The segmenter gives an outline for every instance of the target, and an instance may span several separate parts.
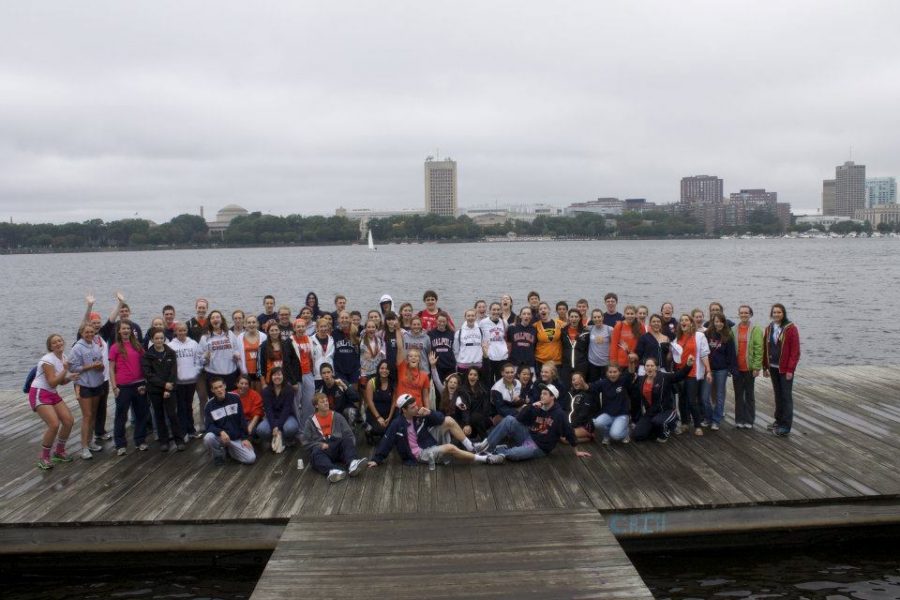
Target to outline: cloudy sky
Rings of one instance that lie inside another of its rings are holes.
[[[766,187],[800,210],[818,208],[822,182],[851,152],[871,176],[900,174],[900,1],[886,1],[608,2],[246,2],[122,1],[30,2],[0,0],[0,217],[20,221],[110,220],[135,215],[160,221],[206,206],[207,216],[229,202],[262,212],[331,214],[337,205],[352,208],[422,207],[424,157],[438,152],[458,161],[461,206],[545,202],[560,206],[601,196],[642,197],[658,202],[677,201],[680,177],[700,173],[723,176],[726,193],[749,187]]]

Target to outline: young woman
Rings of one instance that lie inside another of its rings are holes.
[[[232,316],[232,325],[230,329],[236,336],[240,336],[244,332],[245,326],[245,315],[244,311],[238,309],[233,311]]]
[[[162,328],[152,328],[148,333],[152,344],[142,355],[142,370],[147,383],[147,396],[154,411],[160,450],[164,452],[171,450],[184,451],[184,434],[177,415],[177,399],[175,390],[177,379],[177,357],[174,350],[166,345],[165,333]]]
[[[674,340],[676,336],[676,329],[678,325],[678,321],[674,316],[674,305],[670,302],[665,302],[661,305],[660,312],[663,323],[663,332],[668,336],[670,340]]]
[[[261,394],[257,393],[251,386],[251,381],[247,374],[242,373],[238,379],[237,388],[233,391],[240,399],[243,413],[247,423],[247,436],[251,437],[256,435],[256,429],[258,425],[264,417],[264,409]]]
[[[771,378],[775,403],[775,412],[772,430],[777,436],[786,436],[790,434],[793,417],[793,403],[792,390],[794,374],[800,357],[800,345],[798,329],[788,318],[785,306],[780,303],[775,303],[770,310],[771,321],[764,333],[763,355],[762,359],[764,375]]]
[[[464,314],[464,323],[454,332],[453,347],[457,372],[464,375],[471,366],[480,370],[482,366],[485,352],[483,332],[476,322],[477,314],[474,309],[467,309]]]
[[[515,325],[517,316],[513,309],[513,302],[512,297],[508,294],[503,294],[500,299],[501,309],[501,318],[509,325]]]
[[[711,382],[708,357],[709,350],[705,335],[694,329],[694,321],[689,314],[681,314],[676,340],[672,344],[673,361],[677,369],[682,369],[687,363],[688,357],[693,357],[694,361],[688,375],[684,381],[682,390],[679,394],[679,407],[682,424],[676,433],[682,433],[688,429],[688,420],[692,422],[695,436],[702,436],[702,413],[699,392],[699,385],[701,381]]]
[[[423,328],[423,323],[421,317],[415,316],[411,318],[409,330],[403,330],[403,340],[404,348],[407,352],[412,349],[418,349],[422,358],[427,357],[431,351],[431,346],[429,334]]]
[[[304,308],[310,308],[311,318],[309,322],[315,322],[324,314],[319,305],[319,300],[317,294],[311,290],[306,296]],[[300,314],[298,314],[298,318],[303,318],[302,309]]]
[[[311,337],[315,335],[317,327],[317,319],[319,318],[314,317],[314,313],[308,306],[304,306],[300,311],[298,319],[303,319],[306,324],[306,335]]]
[[[386,359],[394,375],[396,373],[397,356],[398,346],[397,337],[396,333],[399,329],[399,320],[397,314],[390,310],[384,314],[384,327],[382,335],[385,345],[385,353]]]
[[[562,349],[560,332],[565,323],[553,318],[550,307],[546,302],[541,302],[538,310],[539,320],[535,324],[536,334],[535,358],[536,366],[539,370],[543,364],[548,363],[556,366],[560,364],[562,359]]]
[[[485,357],[482,370],[483,378],[489,386],[500,379],[502,367],[509,359],[509,350],[506,339],[506,330],[508,326],[505,320],[501,318],[502,308],[500,302],[492,302],[489,308],[489,317],[478,323],[482,331],[483,344],[485,351]]]
[[[315,410],[314,406],[315,382],[316,375],[313,371],[314,360],[313,355],[313,347],[310,337],[306,332],[308,329],[304,318],[294,320],[294,332],[290,342],[294,352],[298,359],[297,381],[299,385],[295,385],[295,414],[299,423],[303,422],[312,415]],[[286,367],[286,371],[291,370]]]
[[[249,314],[245,319],[243,332],[238,337],[238,347],[241,353],[241,359],[239,367],[242,375],[246,375],[250,386],[257,394],[261,393],[262,384],[258,374],[258,363],[260,346],[267,338],[266,334],[259,331],[257,317]]]
[[[729,375],[737,376],[737,357],[733,337],[724,314],[718,313],[713,313],[706,335],[710,350],[709,360],[712,377],[710,400],[705,406],[706,420],[711,423],[710,428],[715,431],[719,429],[724,415],[724,410],[727,379]]]
[[[643,333],[640,323],[637,318],[637,309],[632,305],[627,305],[624,309],[624,319],[615,324],[610,342],[610,364],[616,364],[623,370],[629,367],[629,355],[635,353],[638,340]]]
[[[110,346],[110,388],[116,403],[114,430],[114,437],[118,457],[127,453],[127,441],[125,435],[125,427],[129,410],[133,410],[135,418],[133,440],[139,451],[145,451],[149,448],[145,443],[149,418],[149,406],[146,394],[146,384],[142,368],[141,360],[144,350],[134,332],[130,321],[122,320],[117,325],[115,343]]]
[[[334,339],[330,334],[332,330],[331,321],[325,317],[318,319],[316,333],[310,340],[312,346],[313,372],[315,380],[315,388],[321,387],[321,378],[320,374],[321,366],[326,363],[333,364],[334,356]]]
[[[739,322],[732,330],[736,345],[737,351],[738,373],[734,376],[733,381],[735,404],[735,419],[736,427],[740,429],[752,429],[755,421],[755,380],[762,368],[762,356],[764,335],[762,329],[751,322],[753,314],[752,308],[748,305],[741,305],[738,310]]]
[[[82,450],[81,455],[82,459],[92,459],[92,452],[100,452],[103,447],[94,441],[94,434],[95,416],[104,385],[104,370],[103,349],[106,344],[98,345],[94,339],[100,337],[96,335],[93,325],[86,321],[79,330],[79,339],[72,349],[69,369],[70,373],[79,374],[79,378],[76,387],[76,394],[82,413],[81,434]]]
[[[300,368],[299,359],[292,344],[282,342],[280,333],[281,329],[279,323],[273,320],[267,323],[267,339],[261,344],[258,363],[259,375],[265,385],[271,385],[271,370],[277,367],[283,369],[283,379],[291,386],[299,386]]]
[[[454,332],[449,327],[449,319],[445,314],[438,315],[435,328],[428,332],[431,350],[437,360],[436,367],[438,376],[435,380],[443,381],[452,373],[456,373],[456,361],[453,349]]]
[[[601,438],[603,444],[608,445],[611,439],[625,443],[629,443],[629,423],[632,418],[636,422],[640,416],[633,413],[630,390],[634,376],[633,367],[627,370],[620,369],[617,364],[611,363],[608,368],[606,377],[591,383],[590,390],[602,395],[602,403],[600,413],[593,421],[594,429]]]
[[[649,310],[647,306],[643,305],[639,305],[636,310],[636,318],[641,328],[642,333],[646,333],[649,329],[649,325],[647,321],[649,314]]]
[[[690,355],[685,362],[685,366],[674,373],[669,373],[661,370],[655,357],[650,356],[643,362],[644,374],[636,378],[632,387],[632,394],[641,397],[644,412],[636,423],[632,434],[635,441],[642,441],[653,438],[662,443],[668,441],[670,431],[679,418],[673,395],[674,386],[688,376],[695,358]]]
[[[540,384],[549,385],[554,385],[559,392],[559,402],[567,415],[571,410],[568,392],[569,384],[562,381],[558,376],[558,372],[556,366],[551,363],[544,363],[539,371],[537,384],[532,387],[532,395],[531,399],[532,403],[536,402],[540,399],[541,391]]]
[[[209,390],[209,381],[215,377],[223,379],[227,389],[234,389],[236,385],[242,354],[236,335],[228,329],[228,325],[221,311],[213,310],[208,315],[206,332],[199,341],[200,349],[202,354],[207,385],[205,389]]]
[[[488,307],[485,300],[479,299],[474,303],[473,307],[476,313],[476,322],[479,323],[488,316],[487,311]]]
[[[376,329],[380,334],[382,330],[383,326],[383,321],[381,313],[377,310],[373,309],[367,313],[367,321],[373,321],[376,325]]]
[[[589,335],[588,358],[588,370],[587,377],[589,383],[605,376],[610,359],[610,341],[612,336],[613,328],[603,322],[603,310],[594,308],[591,313],[591,325],[588,331]]]
[[[156,317],[151,320],[151,323],[143,339],[143,344],[145,348],[149,348],[152,344],[152,340],[150,334],[150,330],[156,328],[160,328],[164,329],[164,319],[161,317]]]
[[[368,380],[365,390],[366,416],[366,442],[371,446],[383,435],[394,414],[395,405],[393,401],[395,394],[395,387],[389,364],[383,359],[379,363],[376,369],[376,373]]]
[[[341,311],[338,317],[338,327],[332,333],[334,349],[331,363],[334,369],[335,376],[351,386],[356,386],[360,378],[360,351],[359,330],[358,326],[353,324],[353,320],[347,311]],[[314,406],[311,405],[310,409],[314,410]]]
[[[195,427],[193,405],[193,399],[196,389],[196,384],[201,375],[202,354],[198,343],[189,337],[187,325],[182,322],[175,322],[175,338],[167,344],[175,352],[177,359],[177,376],[175,390],[177,405],[177,413],[180,426],[185,435],[185,443],[190,437],[199,438],[203,435],[201,426],[200,431]],[[205,397],[201,397],[200,413],[201,417],[205,414]]]
[[[515,416],[526,403],[527,398],[523,391],[522,383],[516,377],[516,367],[511,363],[507,362],[502,366],[501,377],[490,389],[490,399],[493,425],[498,424],[503,418],[510,415]]]
[[[378,326],[374,320],[370,320],[366,323],[364,331],[359,343],[360,365],[360,375],[359,384],[360,388],[364,390],[370,378],[376,374],[379,365],[385,358],[385,347],[383,339],[378,333]]]
[[[527,368],[532,375],[535,368],[535,349],[537,341],[537,332],[532,323],[532,313],[530,307],[526,306],[521,309],[516,323],[509,326],[507,330],[507,340],[510,350],[509,360],[518,368]]]
[[[47,338],[46,345],[47,352],[38,362],[35,377],[29,390],[29,402],[32,410],[38,414],[47,426],[41,438],[41,449],[37,466],[44,471],[52,468],[54,462],[72,462],[66,451],[66,443],[74,424],[74,419],[66,404],[57,392],[57,386],[80,379],[78,373],[69,373],[69,364],[63,353],[65,343],[61,335],[53,334]]]
[[[635,351],[638,357],[639,364],[643,365],[647,358],[653,358],[656,366],[664,371],[668,370],[670,351],[671,351],[670,338],[664,333],[663,326],[663,320],[660,315],[654,314],[649,319],[649,331],[641,335],[637,343]],[[638,374],[643,374],[640,370]]]
[[[412,328],[412,321],[414,314],[414,312],[412,304],[408,302],[403,302],[399,308],[399,323],[401,328],[408,331]]]
[[[588,371],[588,356],[590,341],[590,333],[583,327],[581,313],[575,308],[568,310],[566,326],[562,328],[560,336],[562,351],[562,359],[559,369],[559,378],[564,381],[571,381],[572,373],[578,372],[585,376]]]
[[[414,348],[407,352],[404,347],[402,337],[402,331],[398,328],[395,334],[397,343],[397,380],[396,391],[397,395],[408,394],[414,398],[416,403],[419,407],[430,408],[430,392],[431,384],[427,369],[423,364],[421,355],[419,350]]]
[[[517,379],[521,385],[520,397],[527,403],[533,402],[535,397],[539,397],[533,369],[525,366],[517,368]]]
[[[265,445],[271,443],[273,450],[277,452],[279,448],[295,439],[299,431],[299,424],[294,414],[294,390],[287,382],[282,368],[274,367],[270,374],[271,384],[264,389],[262,395],[265,417],[260,422],[256,430],[257,434]],[[275,438],[279,439],[279,443],[272,443]]]
[[[465,378],[459,377],[459,386],[460,392],[467,399],[464,410],[471,433],[465,434],[474,439],[482,439],[487,436],[488,431],[492,425],[490,393],[481,382],[481,370],[474,368],[469,368],[466,373]]]

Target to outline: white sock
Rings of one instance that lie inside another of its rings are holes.
[[[487,455],[480,455],[476,454],[475,457],[475,462],[478,463],[486,463],[487,461]]]
[[[467,451],[472,452],[474,451],[474,446],[470,439],[466,437],[465,437],[462,442],[462,443],[464,447]]]

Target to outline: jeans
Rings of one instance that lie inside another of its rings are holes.
[[[144,381],[119,387],[119,395],[115,399],[116,406],[114,424],[114,439],[116,448],[127,448],[127,442],[125,430],[129,409],[133,410],[135,414],[135,423],[133,433],[133,440],[136,445],[144,444],[147,433],[147,426],[149,419],[149,408],[146,393],[140,393],[138,388],[146,388]]]
[[[699,380],[693,377],[688,377],[683,381],[681,391],[679,394],[679,408],[682,424],[687,425],[691,420],[695,428],[700,427],[701,421],[701,407],[698,396],[701,381],[705,384],[705,380]]]
[[[357,455],[355,441],[351,436],[344,438],[332,438],[327,442],[328,448],[326,451],[319,446],[315,447],[310,453],[310,460],[312,468],[316,471],[327,476],[330,470],[337,468],[337,464],[344,463],[349,466],[349,463],[357,459]]]
[[[217,458],[224,459],[227,454],[237,461],[244,464],[253,464],[256,459],[256,454],[252,447],[248,448],[243,445],[241,441],[237,440],[230,440],[227,444],[223,444],[220,437],[208,431],[203,439],[204,444],[210,452],[213,458]]]
[[[775,427],[783,429],[789,432],[791,430],[793,417],[793,404],[792,389],[793,379],[788,380],[776,367],[770,367],[769,370],[773,388],[775,407]]]
[[[489,449],[496,449],[496,454],[501,454],[511,461],[522,461],[545,456],[545,454],[532,440],[528,428],[513,416],[506,416],[491,432],[487,438]],[[509,438],[514,442],[514,447],[498,446],[505,438]]]
[[[735,422],[738,424],[746,424],[753,425],[755,418],[755,379],[752,371],[740,371],[733,379],[733,383],[735,402]]]
[[[720,424],[724,417],[724,413],[726,390],[726,385],[729,371],[726,369],[712,371],[712,385],[706,385],[706,395],[704,404],[705,420],[716,424]]]
[[[622,415],[614,417],[608,414],[604,413],[593,419],[594,428],[601,434],[603,438],[609,437],[615,440],[622,440],[627,437],[629,429],[629,415]]]
[[[299,431],[299,425],[297,419],[292,415],[286,419],[282,432],[282,440],[286,443],[296,437]],[[261,420],[257,425],[255,432],[264,443],[269,443],[273,436],[273,429],[271,424],[267,417]]]

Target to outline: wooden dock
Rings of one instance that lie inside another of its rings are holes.
[[[590,458],[578,459],[563,445],[548,459],[496,467],[455,465],[436,469],[406,467],[393,460],[356,478],[332,486],[314,472],[296,470],[297,448],[278,456],[264,451],[255,466],[214,468],[199,443],[194,441],[184,453],[138,452],[132,447],[126,457],[115,457],[111,445],[89,462],[79,459],[44,473],[34,467],[42,426],[21,393],[0,393],[0,553],[151,550],[210,550],[227,543],[230,549],[274,549],[291,518],[298,524],[322,517],[372,519],[371,515],[423,514],[476,519],[488,514],[553,510],[598,512],[619,541],[817,527],[822,528],[900,524],[900,381],[889,367],[809,367],[799,370],[795,387],[795,421],[792,436],[780,439],[764,431],[773,414],[770,382],[761,378],[757,383],[758,422],[754,431],[735,430],[729,415],[721,431],[700,437],[684,434],[666,444],[592,445]],[[68,450],[74,455],[81,449],[74,432]],[[733,415],[730,396],[726,414]],[[79,419],[77,404],[68,400]]]

